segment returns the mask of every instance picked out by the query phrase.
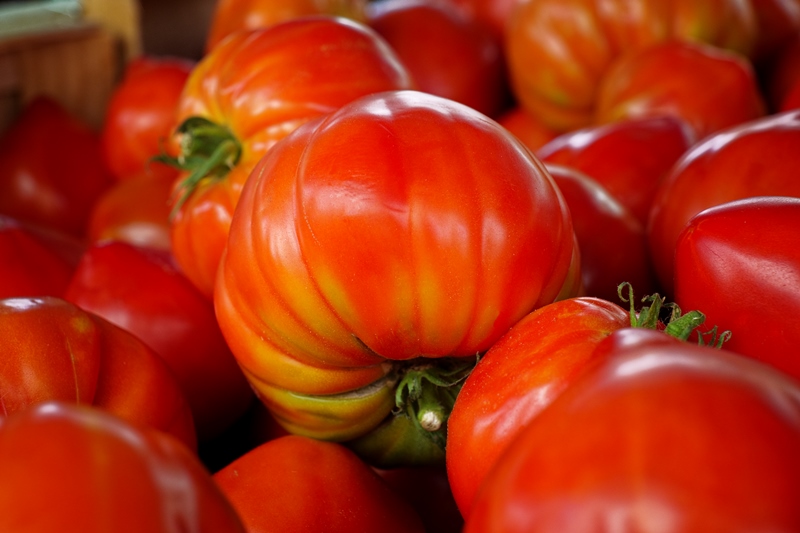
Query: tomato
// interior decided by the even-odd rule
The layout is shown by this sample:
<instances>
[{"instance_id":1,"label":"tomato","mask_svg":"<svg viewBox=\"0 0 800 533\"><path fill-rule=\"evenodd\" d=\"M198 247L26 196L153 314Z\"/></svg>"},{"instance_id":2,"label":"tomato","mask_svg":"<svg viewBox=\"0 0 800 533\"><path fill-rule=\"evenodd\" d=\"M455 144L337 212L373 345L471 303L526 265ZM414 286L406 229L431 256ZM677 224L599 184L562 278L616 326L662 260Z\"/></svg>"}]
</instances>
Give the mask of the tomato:
<instances>
[{"instance_id":1,"label":"tomato","mask_svg":"<svg viewBox=\"0 0 800 533\"><path fill-rule=\"evenodd\" d=\"M527 147L534 152L558 136L557 132L545 126L522 108L518 106L514 106L500 115L497 120L500 124L513 134Z\"/></svg>"},{"instance_id":2,"label":"tomato","mask_svg":"<svg viewBox=\"0 0 800 533\"><path fill-rule=\"evenodd\" d=\"M509 70L513 91L521 105L549 126L560 131L568 131L589 125L592 121L600 79L616 58L634 50L672 39L698 41L747 54L752 51L757 37L757 22L751 3L737 0L531 0L521 2L508 21L506 43Z\"/></svg>"},{"instance_id":3,"label":"tomato","mask_svg":"<svg viewBox=\"0 0 800 533\"><path fill-rule=\"evenodd\" d=\"M212 305L177 269L167 252L135 246L122 241L106 241L89 247L79 263L65 294L65 299L102 317L137 336L160 355L174 374L190 405L201 443L221 432L243 414L253 397L246 380L224 340L217 323Z\"/></svg>"},{"instance_id":4,"label":"tomato","mask_svg":"<svg viewBox=\"0 0 800 533\"><path fill-rule=\"evenodd\" d=\"M473 366L476 354L489 348L504 332L529 311L567 294L579 283L578 254L568 209L547 170L522 144L497 123L470 108L447 99L416 91L392 91L360 98L328 116L305 125L273 147L252 172L236 211L215 292L217 317L228 344L262 400L290 432L343 442L377 432L374 449L383 450L382 438L392 439L404 426L430 450L431 459L441 460L443 441L442 426L457 378ZM424 397L422 409L412 400L392 418L397 395L404 397L409 388ZM391 449L401 452L408 448L399 443ZM435 380L444 387L427 390Z\"/></svg>"},{"instance_id":5,"label":"tomato","mask_svg":"<svg viewBox=\"0 0 800 533\"><path fill-rule=\"evenodd\" d=\"M798 108L800 105L794 105L794 102L800 103L800 67L800 33L792 39L777 53L767 67L765 67L764 80L766 95L773 111L785 111Z\"/></svg>"},{"instance_id":6,"label":"tomato","mask_svg":"<svg viewBox=\"0 0 800 533\"><path fill-rule=\"evenodd\" d=\"M498 42L502 43L508 21L517 5L522 0L444 0L444 3L455 6L468 16L488 29L493 35Z\"/></svg>"},{"instance_id":7,"label":"tomato","mask_svg":"<svg viewBox=\"0 0 800 533\"><path fill-rule=\"evenodd\" d=\"M759 63L767 63L800 32L800 2L796 0L750 0L756 15L758 26L758 36L754 53L754 59Z\"/></svg>"},{"instance_id":8,"label":"tomato","mask_svg":"<svg viewBox=\"0 0 800 533\"><path fill-rule=\"evenodd\" d=\"M14 414L0 422L0 530L21 533L56 531L67 533L139 532L170 533L177 531L189 533L243 533L244 529L234 510L194 455L178 441L163 433L134 426L112 415L93 408L48 401Z\"/></svg>"},{"instance_id":9,"label":"tomato","mask_svg":"<svg viewBox=\"0 0 800 533\"><path fill-rule=\"evenodd\" d=\"M12 218L0 215L0 298L19 296L62 296L69 282L75 266L27 226Z\"/></svg>"},{"instance_id":10,"label":"tomato","mask_svg":"<svg viewBox=\"0 0 800 533\"><path fill-rule=\"evenodd\" d=\"M660 185L653 206L647 230L651 256L663 290L670 296L673 290L673 264L675 248L679 235L692 216L707 208L730 201L754 196L773 195L800 197L800 180L796 179L793 171L800 163L800 151L796 149L800 142L800 110L765 117L722 131L695 145L679 159Z\"/></svg>"},{"instance_id":11,"label":"tomato","mask_svg":"<svg viewBox=\"0 0 800 533\"><path fill-rule=\"evenodd\" d=\"M291 435L272 440L248 452L215 474L213 479L237 510L248 531L305 531L387 533L423 532L424 528L419 517L411 506L402 499L373 471L351 451L340 444L320 441L301 436Z\"/></svg>"},{"instance_id":12,"label":"tomato","mask_svg":"<svg viewBox=\"0 0 800 533\"><path fill-rule=\"evenodd\" d=\"M12 124L0 137L0 160L4 162L0 169L0 213L27 222L42 225L82 239L85 233L89 210L96 200L113 182L102 161L98 136L89 126L50 97L40 96L30 101Z\"/></svg>"},{"instance_id":13,"label":"tomato","mask_svg":"<svg viewBox=\"0 0 800 533\"><path fill-rule=\"evenodd\" d=\"M636 219L630 211L613 197L595 180L587 175L568 167L545 164L563 195L572 215L573 226L580 250L581 262L582 295L599 297L611 301L617 301L618 285L623 282L628 282L640 293L649 294L657 290L655 273L651 264L644 225Z\"/></svg>"},{"instance_id":14,"label":"tomato","mask_svg":"<svg viewBox=\"0 0 800 533\"><path fill-rule=\"evenodd\" d=\"M272 145L302 123L325 114L362 95L387 90L411 87L408 74L386 42L366 26L338 18L318 16L292 20L261 30L240 33L209 53L192 72L179 103L177 123L183 124L177 137L183 150L177 161L183 160L194 173L178 181L171 236L172 249L178 263L191 281L210 299L221 254L227 240L231 217L245 180L256 163Z\"/></svg>"},{"instance_id":15,"label":"tomato","mask_svg":"<svg viewBox=\"0 0 800 533\"><path fill-rule=\"evenodd\" d=\"M800 509L797 505L800 483L800 385L777 370L730 352L679 342L655 331L625 328L612 333L595 348L608 354L560 395L515 437L486 479L466 520L465 533L501 531L505 533L556 531L564 533L592 530L688 532L727 531L794 531L800 528Z\"/></svg>"},{"instance_id":16,"label":"tomato","mask_svg":"<svg viewBox=\"0 0 800 533\"><path fill-rule=\"evenodd\" d=\"M622 119L666 114L679 117L690 125L699 140L718 130L761 117L765 114L765 105L751 63L741 55L702 43L668 41L637 50L618 59L606 71L598 91L594 120L602 124ZM665 71L671 74L666 77L662 76Z\"/></svg>"},{"instance_id":17,"label":"tomato","mask_svg":"<svg viewBox=\"0 0 800 533\"><path fill-rule=\"evenodd\" d=\"M135 245L171 251L170 232L170 200L173 188L173 179L144 171L138 175L129 177L116 183L97 200L92 209L87 232L87 239L91 244L106 240L121 240Z\"/></svg>"},{"instance_id":18,"label":"tomato","mask_svg":"<svg viewBox=\"0 0 800 533\"><path fill-rule=\"evenodd\" d=\"M121 82L115 87L108 103L100 135L103 157L115 178L120 181L147 172L161 177L173 179L177 177L177 170L151 159L159 155L172 132L177 103L194 63L188 60L169 57L141 56L127 64Z\"/></svg>"},{"instance_id":19,"label":"tomato","mask_svg":"<svg viewBox=\"0 0 800 533\"><path fill-rule=\"evenodd\" d=\"M207 53L231 33L268 27L297 18L316 15L336 15L363 22L364 18L365 0L216 0L206 41L205 48Z\"/></svg>"},{"instance_id":20,"label":"tomato","mask_svg":"<svg viewBox=\"0 0 800 533\"><path fill-rule=\"evenodd\" d=\"M577 169L594 179L641 221L646 224L659 183L674 164L695 141L695 137L683 120L672 115L623 119L614 123L591 126L560 135L535 151L536 155L547 164L558 164Z\"/></svg>"},{"instance_id":21,"label":"tomato","mask_svg":"<svg viewBox=\"0 0 800 533\"><path fill-rule=\"evenodd\" d=\"M800 299L796 290L800 274L800 198L776 197L756 197L726 203L707 209L692 217L678 238L675 254L675 299L678 304L703 309L709 322L734 333L726 345L727 349L756 358L772 365L800 380L800 358L797 354L797 347L800 343L800 322L787 318L800 316Z\"/></svg>"},{"instance_id":22,"label":"tomato","mask_svg":"<svg viewBox=\"0 0 800 533\"><path fill-rule=\"evenodd\" d=\"M159 356L133 335L97 316L59 298L45 296L37 298L10 298L0 300L0 350L5 354L0 379L2 393L2 414L6 416L40 402L55 400L94 405L135 424L152 427L172 434L192 449L196 447L194 424L188 404L175 378Z\"/></svg>"},{"instance_id":23,"label":"tomato","mask_svg":"<svg viewBox=\"0 0 800 533\"><path fill-rule=\"evenodd\" d=\"M481 26L472 19L465 17L454 7L445 3L431 3L424 0L384 0L367 4L366 22L390 44L409 71L416 84L416 89L461 102L493 118L506 108L508 97L504 57L499 43Z\"/></svg>"}]
</instances>

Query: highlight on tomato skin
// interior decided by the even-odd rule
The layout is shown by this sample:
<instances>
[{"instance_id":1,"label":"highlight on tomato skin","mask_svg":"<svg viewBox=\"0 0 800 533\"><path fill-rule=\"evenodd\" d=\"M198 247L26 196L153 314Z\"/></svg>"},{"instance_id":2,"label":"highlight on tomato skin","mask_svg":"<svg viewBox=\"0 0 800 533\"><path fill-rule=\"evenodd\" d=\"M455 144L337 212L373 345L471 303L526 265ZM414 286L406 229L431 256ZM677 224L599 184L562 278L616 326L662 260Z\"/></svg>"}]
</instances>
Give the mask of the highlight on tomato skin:
<instances>
[{"instance_id":1,"label":"highlight on tomato skin","mask_svg":"<svg viewBox=\"0 0 800 533\"><path fill-rule=\"evenodd\" d=\"M262 401L289 431L341 442L381 433L376 442L358 444L379 454L391 440L393 450L404 449L395 439L423 435L414 445L428 450L437 462L443 460L443 419L459 383L476 358L529 310L563 297L562 289L580 279L579 259L568 209L551 176L537 159L500 125L464 105L418 91L391 91L362 97L322 119L304 125L270 149L248 180L236 211L215 291L215 312L227 342ZM427 416L433 429L418 432ZM417 407L415 399L432 407ZM393 410L403 416L388 417Z\"/></svg>"}]
</instances>

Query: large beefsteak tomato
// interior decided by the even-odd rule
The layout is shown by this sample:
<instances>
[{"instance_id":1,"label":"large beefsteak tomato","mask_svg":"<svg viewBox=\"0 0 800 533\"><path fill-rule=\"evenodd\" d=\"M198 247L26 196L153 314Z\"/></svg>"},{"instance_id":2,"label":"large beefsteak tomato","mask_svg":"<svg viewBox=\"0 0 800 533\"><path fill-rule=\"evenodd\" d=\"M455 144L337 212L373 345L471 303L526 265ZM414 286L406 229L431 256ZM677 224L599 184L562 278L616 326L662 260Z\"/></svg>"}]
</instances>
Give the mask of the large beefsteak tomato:
<instances>
[{"instance_id":1,"label":"large beefsteak tomato","mask_svg":"<svg viewBox=\"0 0 800 533\"><path fill-rule=\"evenodd\" d=\"M221 254L226 242L232 214L245 181L255 164L273 144L304 122L331 112L358 97L375 92L411 87L411 79L388 44L369 27L341 18L317 16L291 20L268 28L239 32L216 47L197 65L187 81L177 112L179 154L174 161L193 173L178 180L171 237L174 256L189 279L207 296L211 296Z\"/></svg>"},{"instance_id":2,"label":"large beefsteak tomato","mask_svg":"<svg viewBox=\"0 0 800 533\"><path fill-rule=\"evenodd\" d=\"M236 211L215 292L216 315L229 345L262 400L291 432L345 442L365 435L387 420L386 434L393 434L398 425L422 428L421 439L441 461L443 424L455 385L482 352L524 315L579 286L579 257L567 206L547 170L523 145L496 122L462 104L417 91L392 91L362 98L317 121L305 125L271 149L251 175ZM397 406L396 395L406 408L391 416Z\"/></svg>"}]
</instances>

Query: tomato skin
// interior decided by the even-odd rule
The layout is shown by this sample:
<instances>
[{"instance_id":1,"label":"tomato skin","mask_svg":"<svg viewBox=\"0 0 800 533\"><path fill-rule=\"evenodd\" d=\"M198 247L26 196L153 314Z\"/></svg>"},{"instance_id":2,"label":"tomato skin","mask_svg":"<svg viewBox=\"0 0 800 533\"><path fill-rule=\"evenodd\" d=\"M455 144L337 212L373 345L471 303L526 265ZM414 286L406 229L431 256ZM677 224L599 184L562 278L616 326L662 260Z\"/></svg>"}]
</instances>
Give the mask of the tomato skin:
<instances>
[{"instance_id":1,"label":"tomato skin","mask_svg":"<svg viewBox=\"0 0 800 533\"><path fill-rule=\"evenodd\" d=\"M65 295L65 299L102 317L137 336L160 355L175 375L191 407L200 442L219 434L243 414L253 397L246 380L222 337L212 306L177 269L168 253L161 250L138 247L122 241L106 241L89 247L79 263Z\"/></svg>"},{"instance_id":2,"label":"tomato skin","mask_svg":"<svg viewBox=\"0 0 800 533\"><path fill-rule=\"evenodd\" d=\"M196 448L194 424L188 405L174 377L159 356L137 338L96 315L86 312L60 298L45 296L38 298L10 298L0 300L0 349L7 354L0 377L3 393L3 414L8 415L44 401L63 401L93 405L138 426L149 426L170 433L192 449Z\"/></svg>"},{"instance_id":3,"label":"tomato skin","mask_svg":"<svg viewBox=\"0 0 800 533\"><path fill-rule=\"evenodd\" d=\"M173 255L188 277L210 300L221 255L226 243L232 214L244 183L253 167L268 149L302 123L330 112L362 95L387 90L410 88L412 82L407 72L384 40L366 26L342 18L315 16L292 20L266 28L239 33L213 49L195 68L188 80L178 106L176 125L191 117L202 117L228 129L241 146L241 157L225 177L203 179L172 219L171 237Z\"/></svg>"},{"instance_id":4,"label":"tomato skin","mask_svg":"<svg viewBox=\"0 0 800 533\"><path fill-rule=\"evenodd\" d=\"M455 100L494 118L506 107L508 97L505 64L500 45L486 30L471 19L464 16L455 8L445 3L432 3L421 0L387 0L379 3L369 3L366 10L366 23L383 37L394 49L414 80L418 90Z\"/></svg>"},{"instance_id":5,"label":"tomato skin","mask_svg":"<svg viewBox=\"0 0 800 533\"><path fill-rule=\"evenodd\" d=\"M612 123L591 126L560 135L534 152L545 164L559 164L579 170L596 180L635 215L642 224L646 224L659 183L674 164L697 139L684 121L674 116L654 116L625 119Z\"/></svg>"},{"instance_id":6,"label":"tomato skin","mask_svg":"<svg viewBox=\"0 0 800 533\"><path fill-rule=\"evenodd\" d=\"M102 162L98 136L82 121L65 109L60 103L46 96L39 96L30 101L0 139L0 160L4 162L0 169L0 213L20 220L54 229L81 239L85 233L89 210L98 197L111 185L112 179Z\"/></svg>"},{"instance_id":7,"label":"tomato skin","mask_svg":"<svg viewBox=\"0 0 800 533\"><path fill-rule=\"evenodd\" d=\"M618 301L618 286L623 282L629 282L639 294L650 294L657 291L656 275L650 262L645 229L642 223L595 180L575 169L557 165L545 164L554 179L570 210L574 230L580 251L581 261L582 295L602 298L611 301Z\"/></svg>"},{"instance_id":8,"label":"tomato skin","mask_svg":"<svg viewBox=\"0 0 800 533\"><path fill-rule=\"evenodd\" d=\"M497 118L498 123L500 124L517 137L526 147L535 152L558 136L557 132L545 126L529 113L519 106L514 106L506 111Z\"/></svg>"},{"instance_id":9,"label":"tomato skin","mask_svg":"<svg viewBox=\"0 0 800 533\"><path fill-rule=\"evenodd\" d=\"M316 15L335 15L363 22L365 18L364 12L366 3L364 0L217 0L206 40L206 53L210 52L215 46L231 33L269 27L292 19Z\"/></svg>"},{"instance_id":10,"label":"tomato skin","mask_svg":"<svg viewBox=\"0 0 800 533\"><path fill-rule=\"evenodd\" d=\"M114 184L98 198L91 211L87 233L88 243L95 243L107 240L120 240L134 245L171 251L170 232L170 201L173 189L173 179L150 172L142 172L138 175L131 176Z\"/></svg>"},{"instance_id":11,"label":"tomato skin","mask_svg":"<svg viewBox=\"0 0 800 533\"><path fill-rule=\"evenodd\" d=\"M671 300L674 288L674 253L679 234L691 218L704 209L730 201L756 196L781 196L800 197L800 180L796 180L792 170L800 164L800 152L796 149L800 141L800 110L765 117L720 132L695 145L679 159L660 185L656 195L647 228L651 256L662 288Z\"/></svg>"},{"instance_id":12,"label":"tomato skin","mask_svg":"<svg viewBox=\"0 0 800 533\"><path fill-rule=\"evenodd\" d=\"M61 297L70 281L75 265L23 224L14 219L0 215L0 299L19 296L42 296L47 295Z\"/></svg>"},{"instance_id":13,"label":"tomato skin","mask_svg":"<svg viewBox=\"0 0 800 533\"><path fill-rule=\"evenodd\" d=\"M518 433L561 394L581 375L597 361L592 357L596 345L613 331L630 325L629 313L619 306L602 299L580 297L560 301L542 307L523 318L486 353L467 379L458 397L448 422L447 471L455 499L463 516L469 518L480 486Z\"/></svg>"},{"instance_id":14,"label":"tomato skin","mask_svg":"<svg viewBox=\"0 0 800 533\"><path fill-rule=\"evenodd\" d=\"M800 388L797 382L758 362L721 350L678 342L656 331L627 328L614 332L597 347L610 358L586 373L518 434L490 474L477 497L464 532L564 532L594 530L687 532L772 530L793 531L800 527L800 512L796 506L800 482Z\"/></svg>"},{"instance_id":15,"label":"tomato skin","mask_svg":"<svg viewBox=\"0 0 800 533\"><path fill-rule=\"evenodd\" d=\"M335 440L349 440L370 431L393 410L394 392L384 376L418 358L471 357L486 349L529 310L554 300L579 271L570 216L562 197L543 165L507 131L483 115L456 102L417 91L393 91L364 97L313 123L306 124L273 148L255 169L237 208L215 292L216 314L227 341L262 399L290 431ZM371 392L341 403L320 401L321 396L360 391Z\"/></svg>"},{"instance_id":16,"label":"tomato skin","mask_svg":"<svg viewBox=\"0 0 800 533\"><path fill-rule=\"evenodd\" d=\"M592 122L600 79L615 59L627 53L656 43L674 39L703 42L749 55L755 43L757 22L750 2L734 0L538 0L520 3L509 19L506 34L508 65L513 91L520 104L549 126L563 132L587 126Z\"/></svg>"},{"instance_id":17,"label":"tomato skin","mask_svg":"<svg viewBox=\"0 0 800 533\"><path fill-rule=\"evenodd\" d=\"M66 533L136 532L243 533L244 529L232 508L194 455L178 441L160 432L139 428L97 409L54 402L47 402L17 413L0 422L0 530L24 533L59 531Z\"/></svg>"},{"instance_id":18,"label":"tomato skin","mask_svg":"<svg viewBox=\"0 0 800 533\"><path fill-rule=\"evenodd\" d=\"M419 517L411 506L403 500L373 471L351 451L340 444L320 441L295 435L289 435L272 440L248 452L213 475L213 479L237 510L249 532L286 531L302 531L351 532L422 533L424 528Z\"/></svg>"},{"instance_id":19,"label":"tomato skin","mask_svg":"<svg viewBox=\"0 0 800 533\"><path fill-rule=\"evenodd\" d=\"M793 40L800 30L800 3L796 0L751 0L752 5L755 12L758 24L758 37L753 56L756 62L762 64L769 63L787 44Z\"/></svg>"},{"instance_id":20,"label":"tomato skin","mask_svg":"<svg viewBox=\"0 0 800 533\"><path fill-rule=\"evenodd\" d=\"M800 107L800 105L796 105L800 100L797 93L800 92L800 35L796 35L778 52L764 69L765 89L770 107L773 112L786 111Z\"/></svg>"},{"instance_id":21,"label":"tomato skin","mask_svg":"<svg viewBox=\"0 0 800 533\"><path fill-rule=\"evenodd\" d=\"M789 317L800 316L800 299L797 294L795 281L800 279L800 199L784 197L756 197L726 203L704 210L692 218L679 236L675 254L675 300L680 306L702 309L707 318L706 324L719 326L719 331L730 330L733 334L724 345L726 349L761 360L800 380L800 360L796 349L800 342L800 322Z\"/></svg>"},{"instance_id":22,"label":"tomato skin","mask_svg":"<svg viewBox=\"0 0 800 533\"><path fill-rule=\"evenodd\" d=\"M621 119L647 116L672 115L684 120L694 130L696 138L701 139L719 130L762 117L767 112L752 65L745 57L707 44L676 41L668 41L637 50L618 59L606 70L599 87L594 120L599 123L610 123ZM670 72L670 76L664 77L663 72Z\"/></svg>"},{"instance_id":23,"label":"tomato skin","mask_svg":"<svg viewBox=\"0 0 800 533\"><path fill-rule=\"evenodd\" d=\"M140 56L126 65L122 80L115 88L109 101L100 135L102 154L106 163L116 180L123 180L145 173L174 179L178 172L170 166L150 160L165 149L166 143L172 132L177 104L187 79L194 66L193 62L184 59L168 57Z\"/></svg>"}]
</instances>

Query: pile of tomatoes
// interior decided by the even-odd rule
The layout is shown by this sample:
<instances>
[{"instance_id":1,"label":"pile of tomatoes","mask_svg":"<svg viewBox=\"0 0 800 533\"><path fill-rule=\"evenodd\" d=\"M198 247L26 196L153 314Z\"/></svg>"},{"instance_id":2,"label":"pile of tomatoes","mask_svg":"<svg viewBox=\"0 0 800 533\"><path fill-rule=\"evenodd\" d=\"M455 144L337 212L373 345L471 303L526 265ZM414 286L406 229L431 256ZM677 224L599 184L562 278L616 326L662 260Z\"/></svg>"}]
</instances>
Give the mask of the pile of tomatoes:
<instances>
[{"instance_id":1,"label":"pile of tomatoes","mask_svg":"<svg viewBox=\"0 0 800 533\"><path fill-rule=\"evenodd\" d=\"M800 531L800 2L793 0L323 0L218 0L202 59L141 56L128 63L97 131L45 95L28 101L0 144L0 531L373 532Z\"/></svg>"}]
</instances>

